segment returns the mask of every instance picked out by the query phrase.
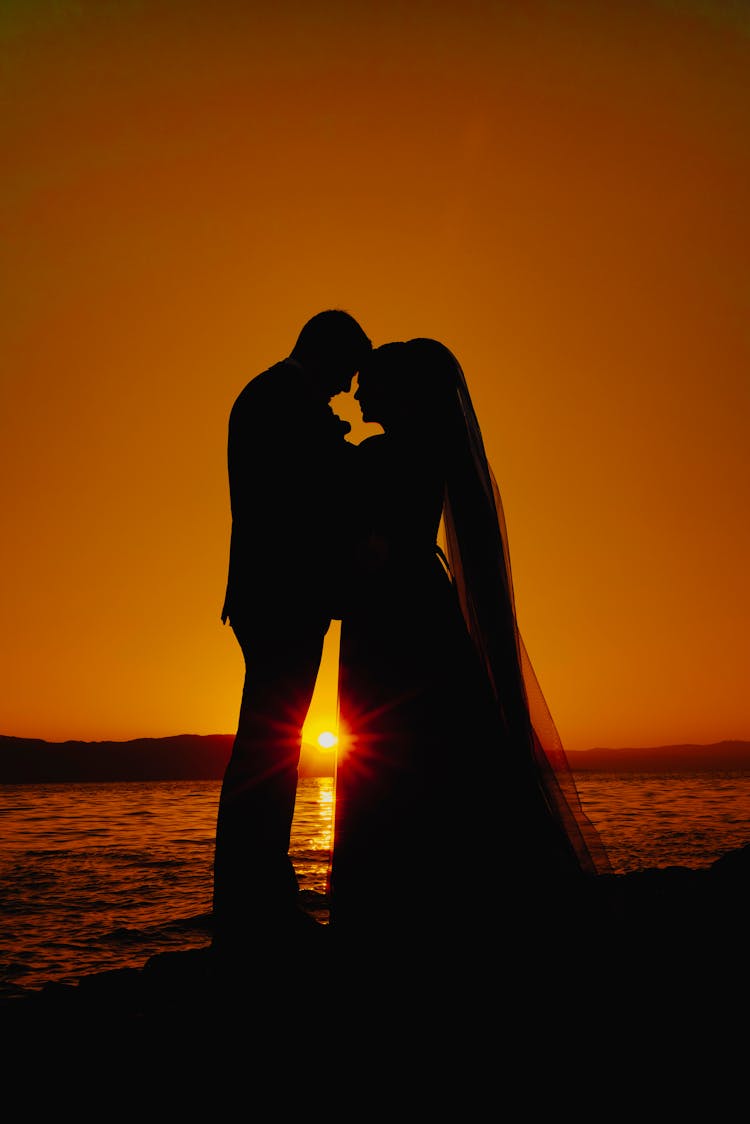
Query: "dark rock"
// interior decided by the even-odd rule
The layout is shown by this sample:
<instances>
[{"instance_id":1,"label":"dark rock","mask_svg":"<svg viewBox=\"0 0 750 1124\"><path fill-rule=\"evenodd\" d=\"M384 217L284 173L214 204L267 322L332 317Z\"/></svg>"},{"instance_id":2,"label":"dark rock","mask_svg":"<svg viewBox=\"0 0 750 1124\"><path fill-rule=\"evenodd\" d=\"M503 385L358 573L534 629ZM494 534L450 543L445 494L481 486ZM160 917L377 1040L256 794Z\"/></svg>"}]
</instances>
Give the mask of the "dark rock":
<instances>
[{"instance_id":1,"label":"dark rock","mask_svg":"<svg viewBox=\"0 0 750 1124\"><path fill-rule=\"evenodd\" d=\"M708 871L715 880L724 879L732 881L737 880L739 890L740 884L744 880L746 889L750 890L750 843L742 847L729 852L714 861Z\"/></svg>"},{"instance_id":2,"label":"dark rock","mask_svg":"<svg viewBox=\"0 0 750 1124\"><path fill-rule=\"evenodd\" d=\"M579 953L571 957L566 947L565 967L555 961L559 932L546 933L530 947L527 964L508 963L504 931L513 927L510 918L502 924L486 974L487 986L531 988L534 980L542 981L534 1011L554 993L549 981L567 977L582 1010L597 1009L602 1020L614 1019L620 1011L642 1019L647 1011L663 1023L672 1002L675 1013L683 1009L688 994L696 1010L718 1005L712 1017L722 1018L721 1004L745 1003L748 984L747 944L750 926L750 845L727 854L702 871L676 866L599 877L594 886L600 907L595 925L580 927ZM118 969L86 976L75 986L51 983L36 992L17 991L0 999L0 1020L13 1031L34 1035L46 1024L74 1035L84 1029L89 1036L136 1035L143 1043L156 1041L167 1032L175 1041L192 1039L224 1024L223 1012L232 1010L232 1026L241 1012L245 1028L269 1028L274 1011L282 1024L294 1025L313 1000L305 982L315 980L316 1002L326 997L330 963L312 940L306 950L301 945L265 973L253 966L244 979L236 964L219 964L211 947L155 954L140 968ZM436 964L431 976L438 997L447 975L456 965ZM555 997L560 1010L572 993Z\"/></svg>"}]
</instances>

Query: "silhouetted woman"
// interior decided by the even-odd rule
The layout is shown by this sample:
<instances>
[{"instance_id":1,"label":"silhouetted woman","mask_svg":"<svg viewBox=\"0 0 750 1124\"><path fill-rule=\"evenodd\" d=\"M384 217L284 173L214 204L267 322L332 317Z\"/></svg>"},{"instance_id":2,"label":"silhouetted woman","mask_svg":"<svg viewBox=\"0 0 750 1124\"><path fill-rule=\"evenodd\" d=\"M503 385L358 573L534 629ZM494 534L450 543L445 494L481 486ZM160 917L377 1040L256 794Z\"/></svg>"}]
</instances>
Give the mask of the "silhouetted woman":
<instances>
[{"instance_id":1,"label":"silhouetted woman","mask_svg":"<svg viewBox=\"0 0 750 1124\"><path fill-rule=\"evenodd\" d=\"M358 504L350 599L342 622L339 695L343 737L337 769L334 838L330 881L332 933L351 951L370 940L377 949L410 950L417 955L476 947L477 940L541 938L550 925L559 933L578 921L592 876L610 869L601 840L583 812L568 764L524 649L517 627L505 526L500 501L462 369L450 351L435 340L417 339L380 346L360 373L357 395L365 422L378 422L385 431L357 447ZM436 545L442 517L447 555Z\"/></svg>"}]
</instances>

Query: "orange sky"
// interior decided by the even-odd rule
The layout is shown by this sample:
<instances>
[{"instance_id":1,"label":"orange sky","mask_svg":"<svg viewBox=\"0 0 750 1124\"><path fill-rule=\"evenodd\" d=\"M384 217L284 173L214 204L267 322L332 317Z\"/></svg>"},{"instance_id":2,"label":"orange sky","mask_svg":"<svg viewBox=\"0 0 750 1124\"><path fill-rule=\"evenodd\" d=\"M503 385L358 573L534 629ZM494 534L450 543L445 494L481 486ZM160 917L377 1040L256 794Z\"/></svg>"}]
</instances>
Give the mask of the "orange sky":
<instances>
[{"instance_id":1,"label":"orange sky","mask_svg":"<svg viewBox=\"0 0 750 1124\"><path fill-rule=\"evenodd\" d=\"M520 627L567 748L750 738L748 614L750 19L737 4L672 0L572 3L287 3L6 1L0 16L3 175L0 179L2 580L0 584L0 734L95 740L234 730L243 666L233 635L220 622L230 530L225 452L227 412L246 379L289 352L301 324L321 307L346 307L376 342L432 334L452 347L464 366L506 507ZM334 705L332 650L319 681L312 726Z\"/></svg>"}]
</instances>

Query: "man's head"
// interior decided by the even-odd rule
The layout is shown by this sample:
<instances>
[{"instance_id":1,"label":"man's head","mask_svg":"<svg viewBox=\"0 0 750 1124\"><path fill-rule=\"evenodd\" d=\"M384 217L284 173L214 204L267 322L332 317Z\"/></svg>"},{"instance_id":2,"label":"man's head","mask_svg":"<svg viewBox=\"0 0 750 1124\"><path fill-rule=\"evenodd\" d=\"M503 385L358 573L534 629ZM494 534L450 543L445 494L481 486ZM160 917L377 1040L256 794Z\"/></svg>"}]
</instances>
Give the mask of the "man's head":
<instances>
[{"instance_id":1,"label":"man's head","mask_svg":"<svg viewBox=\"0 0 750 1124\"><path fill-rule=\"evenodd\" d=\"M339 310L325 310L315 315L303 326L293 350L291 356L317 378L329 399L339 393L349 391L353 377L372 351L372 344L359 324L349 313Z\"/></svg>"}]
</instances>

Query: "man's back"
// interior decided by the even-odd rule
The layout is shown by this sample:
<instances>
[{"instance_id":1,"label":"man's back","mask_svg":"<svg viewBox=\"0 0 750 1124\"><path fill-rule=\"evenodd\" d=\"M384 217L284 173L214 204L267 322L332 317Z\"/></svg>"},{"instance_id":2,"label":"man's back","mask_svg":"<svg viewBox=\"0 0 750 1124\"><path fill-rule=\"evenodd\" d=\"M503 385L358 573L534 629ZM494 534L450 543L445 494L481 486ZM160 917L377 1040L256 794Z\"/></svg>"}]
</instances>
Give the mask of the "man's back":
<instances>
[{"instance_id":1,"label":"man's back","mask_svg":"<svg viewBox=\"0 0 750 1124\"><path fill-rule=\"evenodd\" d=\"M236 398L229 419L228 462L232 525L229 576L223 616L249 618L271 615L331 616L328 602L330 555L325 555L337 532L347 456L353 451L343 438L348 426L336 417L314 380L296 363L286 359L252 379Z\"/></svg>"}]
</instances>

